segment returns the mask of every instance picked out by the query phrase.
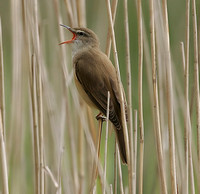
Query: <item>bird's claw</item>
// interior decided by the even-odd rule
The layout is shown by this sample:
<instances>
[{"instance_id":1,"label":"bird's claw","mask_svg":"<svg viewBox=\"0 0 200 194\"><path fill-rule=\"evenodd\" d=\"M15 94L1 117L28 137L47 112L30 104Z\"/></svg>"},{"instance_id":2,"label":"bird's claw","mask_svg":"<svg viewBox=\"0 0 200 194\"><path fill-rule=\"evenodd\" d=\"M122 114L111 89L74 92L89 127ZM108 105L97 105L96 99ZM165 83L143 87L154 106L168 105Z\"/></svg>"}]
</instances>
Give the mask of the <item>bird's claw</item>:
<instances>
[{"instance_id":1,"label":"bird's claw","mask_svg":"<svg viewBox=\"0 0 200 194\"><path fill-rule=\"evenodd\" d=\"M101 120L100 119L103 121L107 120L106 119L106 117L101 113L99 113L96 117L97 120Z\"/></svg>"}]
</instances>

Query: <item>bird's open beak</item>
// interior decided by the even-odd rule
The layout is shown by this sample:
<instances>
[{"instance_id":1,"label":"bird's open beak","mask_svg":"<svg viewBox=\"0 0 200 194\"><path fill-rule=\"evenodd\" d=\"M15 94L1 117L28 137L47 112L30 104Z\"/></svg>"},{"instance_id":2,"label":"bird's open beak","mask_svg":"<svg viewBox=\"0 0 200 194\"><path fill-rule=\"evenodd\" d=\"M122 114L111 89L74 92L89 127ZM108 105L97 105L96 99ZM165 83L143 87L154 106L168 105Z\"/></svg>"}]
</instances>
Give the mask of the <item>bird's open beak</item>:
<instances>
[{"instance_id":1,"label":"bird's open beak","mask_svg":"<svg viewBox=\"0 0 200 194\"><path fill-rule=\"evenodd\" d=\"M64 42L61 42L59 45L65 44L72 43L73 40L75 40L76 36L75 30L68 26L61 24L59 25L66 28L69 30L69 31L73 33L73 35L72 39Z\"/></svg>"}]
</instances>

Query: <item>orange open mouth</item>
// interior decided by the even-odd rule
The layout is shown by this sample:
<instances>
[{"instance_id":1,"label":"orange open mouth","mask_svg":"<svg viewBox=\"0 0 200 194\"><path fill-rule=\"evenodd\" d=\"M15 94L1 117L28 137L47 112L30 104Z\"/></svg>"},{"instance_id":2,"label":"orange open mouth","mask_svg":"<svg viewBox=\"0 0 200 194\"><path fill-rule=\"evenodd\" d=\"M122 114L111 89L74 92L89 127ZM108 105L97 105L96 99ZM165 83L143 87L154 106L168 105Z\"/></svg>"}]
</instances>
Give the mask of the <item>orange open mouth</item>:
<instances>
[{"instance_id":1,"label":"orange open mouth","mask_svg":"<svg viewBox=\"0 0 200 194\"><path fill-rule=\"evenodd\" d=\"M72 30L73 29L68 26L61 24L59 25L66 28L73 34L73 35L72 39L67 41L61 42L59 45L71 43L73 42L74 39L75 41L76 36L75 32Z\"/></svg>"}]
</instances>

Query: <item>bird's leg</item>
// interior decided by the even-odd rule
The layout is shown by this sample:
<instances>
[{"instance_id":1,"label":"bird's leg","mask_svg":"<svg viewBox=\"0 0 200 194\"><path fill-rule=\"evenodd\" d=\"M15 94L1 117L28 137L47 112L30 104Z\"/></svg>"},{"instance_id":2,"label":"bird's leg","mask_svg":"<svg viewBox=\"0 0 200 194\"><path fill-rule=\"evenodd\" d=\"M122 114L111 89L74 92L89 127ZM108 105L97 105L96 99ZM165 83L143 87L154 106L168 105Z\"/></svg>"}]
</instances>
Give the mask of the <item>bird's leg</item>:
<instances>
[{"instance_id":1,"label":"bird's leg","mask_svg":"<svg viewBox=\"0 0 200 194\"><path fill-rule=\"evenodd\" d=\"M100 120L100 118L102 122L106 120L106 117L100 112L96 117L97 120Z\"/></svg>"},{"instance_id":2,"label":"bird's leg","mask_svg":"<svg viewBox=\"0 0 200 194\"><path fill-rule=\"evenodd\" d=\"M106 119L106 117L100 112L96 117L96 118L99 122L98 136L97 139L96 145L97 157L99 161L100 153L100 147L101 139L102 129L103 123ZM93 169L92 182L91 188L92 190L95 184L96 179L98 174L98 166L97 161L94 161Z\"/></svg>"}]
</instances>

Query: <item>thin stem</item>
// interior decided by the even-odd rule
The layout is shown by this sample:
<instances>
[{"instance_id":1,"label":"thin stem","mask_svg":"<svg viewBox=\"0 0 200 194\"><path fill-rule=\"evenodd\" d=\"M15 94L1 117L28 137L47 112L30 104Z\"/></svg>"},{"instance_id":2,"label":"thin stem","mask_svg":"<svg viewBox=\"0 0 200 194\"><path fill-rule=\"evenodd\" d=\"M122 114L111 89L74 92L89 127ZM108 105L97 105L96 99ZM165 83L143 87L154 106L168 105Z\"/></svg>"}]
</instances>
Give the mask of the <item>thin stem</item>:
<instances>
[{"instance_id":1,"label":"thin stem","mask_svg":"<svg viewBox=\"0 0 200 194\"><path fill-rule=\"evenodd\" d=\"M119 65L118 56L116 47L116 43L114 29L113 24L111 11L110 0L106 0L107 10L108 14L109 24L111 28L111 32L113 51L115 65L117 72L118 87L120 88L120 99L121 103L120 104L121 110L123 131L125 140L126 151L128 167L129 168L130 161L129 154L129 142L127 126L126 122L125 105L124 96L121 81ZM130 173L130 170L129 171Z\"/></svg>"},{"instance_id":2,"label":"thin stem","mask_svg":"<svg viewBox=\"0 0 200 194\"><path fill-rule=\"evenodd\" d=\"M138 64L139 68L138 79L138 89L139 97L138 95L139 101L139 119L140 137L140 160L139 179L139 194L142 194L143 192L143 164L144 146L144 131L143 112L143 95L142 91L143 87L142 83L143 77L143 39L142 20L142 15L141 0L139 0L137 1L138 19L138 40L139 60Z\"/></svg>"},{"instance_id":3,"label":"thin stem","mask_svg":"<svg viewBox=\"0 0 200 194\"><path fill-rule=\"evenodd\" d=\"M191 130L190 116L189 111L189 107L188 90L189 76L188 71L188 67L186 63L185 62L184 46L183 42L181 45L182 51L182 57L184 70L185 84L185 116L185 148L185 168L184 173L185 171L184 178L184 184L181 184L184 186L183 191L184 189L186 194L188 193L188 135L189 127Z\"/></svg>"},{"instance_id":4,"label":"thin stem","mask_svg":"<svg viewBox=\"0 0 200 194\"><path fill-rule=\"evenodd\" d=\"M186 45L185 56L183 62L184 63L185 63L184 73L185 81L185 97L186 107L186 111L189 111L187 110L189 107L189 71L189 36L190 18L190 0L187 0L186 3ZM186 112L185 119L185 179L184 184L185 188L184 189L186 194L188 194L188 179L189 181L188 174L188 168L189 170L188 161L188 139L189 123L190 121L188 117L188 112ZM183 53L182 56L184 55ZM190 117L190 114L189 115Z\"/></svg>"},{"instance_id":5,"label":"thin stem","mask_svg":"<svg viewBox=\"0 0 200 194\"><path fill-rule=\"evenodd\" d=\"M172 194L177 194L177 187L176 174L176 170L175 155L176 157L175 150L175 145L174 128L174 124L173 105L173 93L172 80L171 61L170 47L169 36L168 16L167 5L167 0L163 0L163 22L164 28L165 44L164 44L166 51L166 70L167 76L166 80L167 90L168 118L169 135L169 139L170 159L170 166L171 180L172 190Z\"/></svg>"},{"instance_id":6,"label":"thin stem","mask_svg":"<svg viewBox=\"0 0 200 194\"><path fill-rule=\"evenodd\" d=\"M159 106L158 88L157 73L156 59L155 40L155 32L154 13L154 1L152 0L150 0L150 12L151 22L150 26L151 40L151 49L152 71L153 91L153 95L154 95L153 99L154 103L153 108L154 106L154 125L155 123L154 129L156 142L157 148L158 163L160 175L161 186L162 192L163 194L167 194L167 189L165 173L164 166L163 151L161 135L160 115Z\"/></svg>"},{"instance_id":7,"label":"thin stem","mask_svg":"<svg viewBox=\"0 0 200 194\"><path fill-rule=\"evenodd\" d=\"M142 194L143 192L143 171L144 155L144 130L143 132L142 128L140 128L140 160L139 164L140 162L139 175L139 193Z\"/></svg>"},{"instance_id":8,"label":"thin stem","mask_svg":"<svg viewBox=\"0 0 200 194\"><path fill-rule=\"evenodd\" d=\"M116 137L115 139L115 146L114 161L114 194L117 194L117 162L118 164L117 157L117 146Z\"/></svg>"},{"instance_id":9,"label":"thin stem","mask_svg":"<svg viewBox=\"0 0 200 194\"><path fill-rule=\"evenodd\" d=\"M82 27L86 27L86 13L85 0L76 0L77 10L78 25L78 26Z\"/></svg>"},{"instance_id":10,"label":"thin stem","mask_svg":"<svg viewBox=\"0 0 200 194\"><path fill-rule=\"evenodd\" d=\"M59 188L59 186L58 182L57 182L55 177L52 172L47 165L46 167L45 165L44 169L51 179L55 187L55 188Z\"/></svg>"},{"instance_id":11,"label":"thin stem","mask_svg":"<svg viewBox=\"0 0 200 194\"><path fill-rule=\"evenodd\" d=\"M39 194L39 176L40 178L39 169L39 147L38 122L37 104L36 93L36 82L35 61L35 57L33 54L32 58L30 72L30 81L29 79L30 85L31 94L32 108L33 126L33 146L34 150L35 174L35 190L36 194Z\"/></svg>"},{"instance_id":12,"label":"thin stem","mask_svg":"<svg viewBox=\"0 0 200 194\"><path fill-rule=\"evenodd\" d=\"M131 165L133 165L132 168L133 169L132 172L133 189L133 194L136 194L136 186L137 188L136 180L137 160L137 110L134 110L134 130L133 134L131 131L130 136L131 142L130 142L133 152L131 155ZM133 142L133 138L134 136L134 140ZM134 141L134 146L133 144Z\"/></svg>"},{"instance_id":13,"label":"thin stem","mask_svg":"<svg viewBox=\"0 0 200 194\"><path fill-rule=\"evenodd\" d=\"M2 34L1 20L1 16L0 19L0 108L2 112L2 117L3 131L3 135L5 138L5 96L4 81L4 68L3 53L3 49Z\"/></svg>"},{"instance_id":14,"label":"thin stem","mask_svg":"<svg viewBox=\"0 0 200 194\"><path fill-rule=\"evenodd\" d=\"M41 73L41 68L38 63L37 69L36 80L36 88L38 112L38 121L39 139L39 147L40 161L39 165L40 181L40 193L43 194L44 192L44 169L43 171L44 163L44 146L43 123L43 108L42 91Z\"/></svg>"},{"instance_id":15,"label":"thin stem","mask_svg":"<svg viewBox=\"0 0 200 194\"><path fill-rule=\"evenodd\" d=\"M9 193L8 184L8 180L7 163L6 155L5 140L5 136L3 134L4 129L3 131L2 112L1 108L0 110L0 154L1 158L0 156L1 162L0 160L1 166L1 171L2 177L1 175L2 183L2 190L4 194L8 194Z\"/></svg>"},{"instance_id":16,"label":"thin stem","mask_svg":"<svg viewBox=\"0 0 200 194\"><path fill-rule=\"evenodd\" d=\"M105 141L105 145L104 160L104 179L103 190L103 194L105 194L106 188L105 189L106 177L107 161L107 151L108 135L108 128L109 118L109 114L110 98L110 92L108 91L107 103L107 107L106 122L106 130Z\"/></svg>"},{"instance_id":17,"label":"thin stem","mask_svg":"<svg viewBox=\"0 0 200 194\"><path fill-rule=\"evenodd\" d=\"M123 182L122 175L121 165L120 160L120 158L118 146L117 144L117 154L118 168L119 177L120 189L120 194L124 194Z\"/></svg>"},{"instance_id":18,"label":"thin stem","mask_svg":"<svg viewBox=\"0 0 200 194\"><path fill-rule=\"evenodd\" d=\"M198 176L200 179L200 103L199 84L199 73L198 50L198 39L197 35L198 35L197 28L197 24L196 5L196 0L192 0L193 26L193 30L194 48L194 80L196 103L196 107L197 129L197 145L198 163ZM192 193L195 193L194 180L194 175L191 175L191 185ZM190 132L190 147L192 144L191 140L192 134L192 132ZM191 160L190 162L192 166L192 152L191 154ZM193 169L190 169L191 173L193 173ZM200 182L198 185L200 191Z\"/></svg>"},{"instance_id":19,"label":"thin stem","mask_svg":"<svg viewBox=\"0 0 200 194\"><path fill-rule=\"evenodd\" d=\"M108 26L108 31L106 45L106 49L105 54L109 57L110 57L111 43L111 28L112 27ZM118 0L113 0L112 3L111 7L112 13L113 26L115 24L116 12L117 10Z\"/></svg>"},{"instance_id":20,"label":"thin stem","mask_svg":"<svg viewBox=\"0 0 200 194\"><path fill-rule=\"evenodd\" d=\"M92 174L92 179L91 188L94 188L98 173L98 163L100 155L100 149L101 139L102 131L103 119L100 118L99 121L98 135L96 143L96 157L95 155L94 160ZM98 158L98 160L95 159Z\"/></svg>"}]
</instances>

